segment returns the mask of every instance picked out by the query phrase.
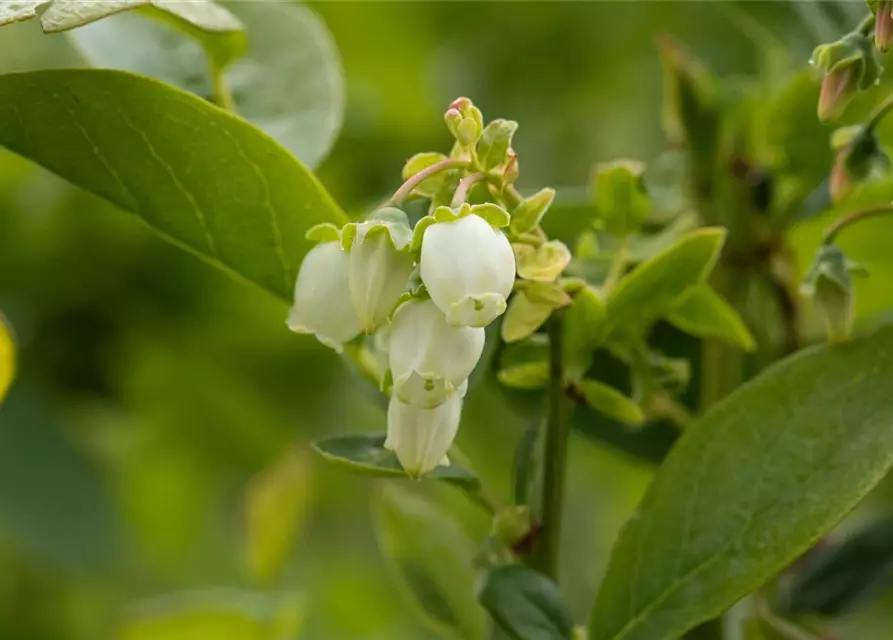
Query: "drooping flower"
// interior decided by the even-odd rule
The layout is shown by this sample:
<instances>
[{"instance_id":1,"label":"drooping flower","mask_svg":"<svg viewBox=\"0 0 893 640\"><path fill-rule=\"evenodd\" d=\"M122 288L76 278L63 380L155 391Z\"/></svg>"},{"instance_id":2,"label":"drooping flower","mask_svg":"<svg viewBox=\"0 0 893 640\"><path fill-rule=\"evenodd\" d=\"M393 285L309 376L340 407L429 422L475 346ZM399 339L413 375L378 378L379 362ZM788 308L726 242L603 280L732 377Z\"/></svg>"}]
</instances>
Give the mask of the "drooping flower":
<instances>
[{"instance_id":1,"label":"drooping flower","mask_svg":"<svg viewBox=\"0 0 893 640\"><path fill-rule=\"evenodd\" d=\"M394 315L391 331L389 351L389 363L394 383L394 394L401 402L415 406L431 408L444 403L463 383L471 373L481 356L485 340L485 330L481 328L451 326L440 309L430 300L411 300L402 304Z\"/></svg>"},{"instance_id":2,"label":"drooping flower","mask_svg":"<svg viewBox=\"0 0 893 640\"><path fill-rule=\"evenodd\" d=\"M388 409L388 425L387 436L384 446L394 452L409 477L418 478L434 469L439 465L448 464L447 454L459 428L463 398L468 384L463 384L445 403L433 408L420 408L404 403L395 395L391 398Z\"/></svg>"},{"instance_id":3,"label":"drooping flower","mask_svg":"<svg viewBox=\"0 0 893 640\"><path fill-rule=\"evenodd\" d=\"M458 326L484 327L505 311L507 298L511 292L515 277L515 259L510 243L504 234L481 216L471 212L478 207L469 207L451 219L439 211L435 212L436 220L424 229L421 245L420 273L431 299L443 311L451 325ZM478 205L494 209L500 209L494 205ZM509 222L506 213L504 225Z\"/></svg>"},{"instance_id":4,"label":"drooping flower","mask_svg":"<svg viewBox=\"0 0 893 640\"><path fill-rule=\"evenodd\" d=\"M294 303L286 323L293 332L314 335L321 342L339 353L343 352L343 344L357 336L361 330L361 325L353 306L348 289L348 255L343 250L339 241L333 240L316 245L305 257L300 268L295 287Z\"/></svg>"},{"instance_id":5,"label":"drooping flower","mask_svg":"<svg viewBox=\"0 0 893 640\"><path fill-rule=\"evenodd\" d=\"M347 225L342 233L344 248L349 251L349 289L354 308L365 332L371 333L388 318L406 287L407 281L413 269L413 257L409 252L403 250L410 242L412 234L405 214L398 209L390 208L378 211L371 220L354 225Z\"/></svg>"}]
</instances>

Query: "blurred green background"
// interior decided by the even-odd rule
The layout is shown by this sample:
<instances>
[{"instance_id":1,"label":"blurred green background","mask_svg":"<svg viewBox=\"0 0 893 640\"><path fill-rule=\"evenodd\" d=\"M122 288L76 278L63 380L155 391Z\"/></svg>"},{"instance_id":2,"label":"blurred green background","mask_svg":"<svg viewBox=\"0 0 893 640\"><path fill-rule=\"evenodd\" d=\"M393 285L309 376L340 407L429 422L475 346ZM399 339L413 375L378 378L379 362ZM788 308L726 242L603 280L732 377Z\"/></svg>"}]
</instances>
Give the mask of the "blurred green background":
<instances>
[{"instance_id":1,"label":"blurred green background","mask_svg":"<svg viewBox=\"0 0 893 640\"><path fill-rule=\"evenodd\" d=\"M261 291L240 284L156 237L143 224L14 157L0 154L0 306L15 330L20 350L19 378L0 412L0 638L21 640L113 638L123 617L147 598L194 589L258 589L284 593L303 617L301 639L412 639L434 637L411 616L377 549L368 504L381 483L326 466L309 451L309 441L321 435L385 428L380 402L332 352L285 329L286 307ZM521 122L514 146L521 159L521 188L585 186L594 163L620 156L651 160L666 147L660 121L660 68L654 45L655 34L672 33L721 76L783 77L787 70L804 69L812 46L855 25L865 4L750 3L665 1L560 3L310 2L327 24L343 57L348 106L340 137L317 173L343 207L357 213L397 188L404 159L419 151L444 150L450 141L441 114L453 97L470 95L488 118L505 117ZM576 435L572 444L562 589L579 622L585 620L615 535L646 487L653 466ZM259 588L248 569L246 509L259 475L284 458L299 478L294 543L281 576ZM458 442L495 494L507 499L513 447L532 417L512 408L513 398L487 382L470 393ZM847 236L852 256L874 269L873 281L860 289L860 310L867 319L893 306L888 276L893 273L893 254L877 223ZM43 36L34 23L0 29L0 71L77 64L57 36ZM448 488L413 485L459 515L472 538L485 536L490 523ZM801 134L819 167L830 164L826 128L810 121ZM889 608L881 604L842 625L893 624ZM797 233L804 263L809 263L822 224L810 223ZM893 491L882 486L860 518L885 508Z\"/></svg>"}]
</instances>

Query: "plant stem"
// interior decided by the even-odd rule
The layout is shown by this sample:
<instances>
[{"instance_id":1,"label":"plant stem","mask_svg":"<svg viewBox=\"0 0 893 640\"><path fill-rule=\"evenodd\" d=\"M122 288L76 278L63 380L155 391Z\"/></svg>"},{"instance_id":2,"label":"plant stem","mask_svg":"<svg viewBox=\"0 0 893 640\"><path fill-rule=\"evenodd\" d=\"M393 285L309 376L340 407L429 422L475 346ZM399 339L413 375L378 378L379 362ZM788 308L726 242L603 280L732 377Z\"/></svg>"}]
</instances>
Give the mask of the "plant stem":
<instances>
[{"instance_id":1,"label":"plant stem","mask_svg":"<svg viewBox=\"0 0 893 640\"><path fill-rule=\"evenodd\" d=\"M212 102L218 106L228 111L235 112L236 106L223 69L216 65L212 64L211 72L212 84Z\"/></svg>"},{"instance_id":2,"label":"plant stem","mask_svg":"<svg viewBox=\"0 0 893 640\"><path fill-rule=\"evenodd\" d=\"M893 109L893 97L887 99L874 110L865 126L866 130L871 131L875 129L883 118Z\"/></svg>"},{"instance_id":3,"label":"plant stem","mask_svg":"<svg viewBox=\"0 0 893 640\"><path fill-rule=\"evenodd\" d=\"M409 196L413 189L422 183L426 179L443 171L455 168L467 167L467 161L451 158L447 158L438 162L423 169L406 180L390 199L381 206L385 206L400 205Z\"/></svg>"},{"instance_id":4,"label":"plant stem","mask_svg":"<svg viewBox=\"0 0 893 640\"><path fill-rule=\"evenodd\" d=\"M882 205L857 211L844 216L833 223L825 232L822 244L829 245L833 244L839 234L845 229L853 224L865 219L877 216L893 214L893 204L888 205Z\"/></svg>"},{"instance_id":5,"label":"plant stem","mask_svg":"<svg viewBox=\"0 0 893 640\"><path fill-rule=\"evenodd\" d=\"M481 172L476 172L465 176L460 182L455 192L451 202L451 207L456 208L465 202L469 191L474 184L487 176Z\"/></svg>"},{"instance_id":6,"label":"plant stem","mask_svg":"<svg viewBox=\"0 0 893 640\"><path fill-rule=\"evenodd\" d=\"M601 287L605 293L609 292L617 283L624 274L627 264L627 242L626 238L619 238L613 253L606 278Z\"/></svg>"},{"instance_id":7,"label":"plant stem","mask_svg":"<svg viewBox=\"0 0 893 640\"><path fill-rule=\"evenodd\" d=\"M866 18L864 18L857 28L857 31L864 36L868 36L872 31L875 27L876 21L876 17L874 13L870 13Z\"/></svg>"},{"instance_id":8,"label":"plant stem","mask_svg":"<svg viewBox=\"0 0 893 640\"><path fill-rule=\"evenodd\" d=\"M557 581L566 475L567 447L570 426L566 416L567 405L563 361L563 311L557 310L548 323L550 373L549 406L545 438L542 515L538 537L530 565L548 577Z\"/></svg>"}]
</instances>

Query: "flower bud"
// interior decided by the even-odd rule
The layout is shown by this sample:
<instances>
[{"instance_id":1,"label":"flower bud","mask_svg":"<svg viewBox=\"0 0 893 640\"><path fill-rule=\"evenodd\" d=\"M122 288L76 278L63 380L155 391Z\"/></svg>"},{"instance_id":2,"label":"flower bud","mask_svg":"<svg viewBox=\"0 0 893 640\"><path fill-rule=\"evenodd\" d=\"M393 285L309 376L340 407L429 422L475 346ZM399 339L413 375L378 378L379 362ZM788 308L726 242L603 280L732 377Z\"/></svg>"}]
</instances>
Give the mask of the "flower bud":
<instances>
[{"instance_id":1,"label":"flower bud","mask_svg":"<svg viewBox=\"0 0 893 640\"><path fill-rule=\"evenodd\" d=\"M804 293L812 297L828 331L830 341L837 342L847 339L851 331L854 313L853 304L853 288L850 274L853 267L839 248L833 245L823 245L819 251L803 286Z\"/></svg>"},{"instance_id":2,"label":"flower bud","mask_svg":"<svg viewBox=\"0 0 893 640\"><path fill-rule=\"evenodd\" d=\"M832 146L837 153L831 171L829 188L832 202L837 203L845 197L860 183L872 177L872 175L890 169L890 159L882 148L873 128L866 126L853 126L836 130L832 137Z\"/></svg>"},{"instance_id":3,"label":"flower bud","mask_svg":"<svg viewBox=\"0 0 893 640\"><path fill-rule=\"evenodd\" d=\"M869 6L876 16L875 31L875 44L878 50L883 53L887 51L893 43L893 1L889 0L869 0Z\"/></svg>"},{"instance_id":4,"label":"flower bud","mask_svg":"<svg viewBox=\"0 0 893 640\"><path fill-rule=\"evenodd\" d=\"M482 354L485 340L484 328L456 327L448 324L442 311L431 300L410 300L400 305L395 313L391 327L389 362L394 385L394 395L403 403L419 407L431 408L442 404L459 388L472 372Z\"/></svg>"},{"instance_id":5,"label":"flower bud","mask_svg":"<svg viewBox=\"0 0 893 640\"><path fill-rule=\"evenodd\" d=\"M306 255L300 267L295 287L294 303L287 321L288 328L297 333L313 334L322 343L341 354L344 344L358 335L362 328L352 303L348 283L349 259L338 241L329 241L317 245Z\"/></svg>"},{"instance_id":6,"label":"flower bud","mask_svg":"<svg viewBox=\"0 0 893 640\"><path fill-rule=\"evenodd\" d=\"M405 471L411 478L418 478L431 471L439 465L448 464L447 454L457 433L461 416L462 399L467 387L467 382L444 403L434 408L421 408L403 403L396 395L392 396L388 409L388 424L385 448L394 451Z\"/></svg>"},{"instance_id":7,"label":"flower bud","mask_svg":"<svg viewBox=\"0 0 893 640\"><path fill-rule=\"evenodd\" d=\"M364 330L369 334L387 320L405 289L413 267L413 256L404 249L411 239L411 231L405 214L398 209L389 208L377 212L375 217L369 221L345 228L345 234L350 227L349 252L349 289L354 308Z\"/></svg>"},{"instance_id":8,"label":"flower bud","mask_svg":"<svg viewBox=\"0 0 893 640\"><path fill-rule=\"evenodd\" d=\"M881 66L872 42L864 35L858 32L853 32L833 43L820 45L815 49L811 62L825 73L822 83L818 107L818 116L824 123L833 121L841 116L852 99L859 90L864 90L876 84L883 70Z\"/></svg>"},{"instance_id":9,"label":"flower bud","mask_svg":"<svg viewBox=\"0 0 893 640\"><path fill-rule=\"evenodd\" d=\"M450 221L436 222L425 228L421 248L420 272L422 279L434 303L446 314L448 322L454 326L484 327L505 311L507 298L512 290L515 277L515 260L511 245L505 235L477 214L469 214Z\"/></svg>"}]
</instances>

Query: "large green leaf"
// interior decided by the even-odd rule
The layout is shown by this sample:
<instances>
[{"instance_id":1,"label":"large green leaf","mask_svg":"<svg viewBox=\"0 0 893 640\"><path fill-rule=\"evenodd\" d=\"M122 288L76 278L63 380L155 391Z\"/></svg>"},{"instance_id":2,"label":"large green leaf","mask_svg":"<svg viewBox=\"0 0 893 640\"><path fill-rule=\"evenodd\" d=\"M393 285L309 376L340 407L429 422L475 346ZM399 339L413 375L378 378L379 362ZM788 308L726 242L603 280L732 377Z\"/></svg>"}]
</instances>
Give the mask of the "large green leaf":
<instances>
[{"instance_id":1,"label":"large green leaf","mask_svg":"<svg viewBox=\"0 0 893 640\"><path fill-rule=\"evenodd\" d=\"M228 10L208 0L194 0L190 2L171 0L110 0L87 2L80 0L55 0L41 16L41 24L45 32L51 33L75 29L125 11L134 10L161 21L169 23L202 43L215 67L222 69L245 53L246 39L242 23Z\"/></svg>"},{"instance_id":2,"label":"large green leaf","mask_svg":"<svg viewBox=\"0 0 893 640\"><path fill-rule=\"evenodd\" d=\"M591 617L591 640L651 640L676 637L705 620L715 617L790 563L832 527L885 475L893 462L893 329L886 327L871 335L845 344L808 350L777 364L721 402L683 435L657 474L641 506L619 538Z\"/></svg>"},{"instance_id":3,"label":"large green leaf","mask_svg":"<svg viewBox=\"0 0 893 640\"><path fill-rule=\"evenodd\" d=\"M474 594L475 572L473 565L474 546L455 521L431 503L419 496L391 485L379 495L376 507L376 526L379 543L411 601L416 604L424 620L436 631L446 637L464 640L484 640L486 631L486 619L483 609L476 603Z\"/></svg>"},{"instance_id":4,"label":"large green leaf","mask_svg":"<svg viewBox=\"0 0 893 640\"><path fill-rule=\"evenodd\" d=\"M0 26L31 19L37 16L37 9L51 0L6 0L0 4Z\"/></svg>"},{"instance_id":5,"label":"large green leaf","mask_svg":"<svg viewBox=\"0 0 893 640\"><path fill-rule=\"evenodd\" d=\"M344 103L343 75L337 50L331 36L320 18L309 8L292 4L269 2L238 2L227 5L244 25L248 35L248 47L243 56L228 68L225 74L233 95L236 111L276 139L310 167L317 164L329 150L342 122ZM198 42L159 23L131 13L124 13L72 31L70 35L92 65L130 71L153 76L203 97L212 95L212 84L204 54Z\"/></svg>"},{"instance_id":6,"label":"large green leaf","mask_svg":"<svg viewBox=\"0 0 893 640\"><path fill-rule=\"evenodd\" d=\"M512 640L547 640L571 639L573 634L573 620L557 586L545 576L535 570L516 565L510 565L493 569L485 573L479 586L478 599L491 615L501 630Z\"/></svg>"},{"instance_id":7,"label":"large green leaf","mask_svg":"<svg viewBox=\"0 0 893 640\"><path fill-rule=\"evenodd\" d=\"M312 245L303 236L308 227L321 222L343 223L345 215L310 171L276 142L250 124L187 93L153 80L118 71L96 70L36 71L0 76L0 144L62 176L74 184L136 214L171 241L194 252L207 261L255 283L282 298L290 299L300 261Z\"/></svg>"}]
</instances>

